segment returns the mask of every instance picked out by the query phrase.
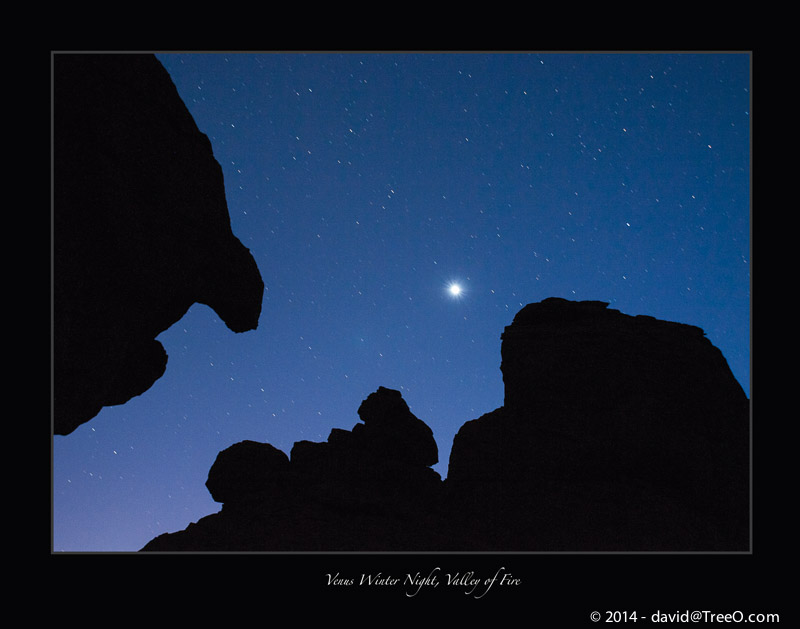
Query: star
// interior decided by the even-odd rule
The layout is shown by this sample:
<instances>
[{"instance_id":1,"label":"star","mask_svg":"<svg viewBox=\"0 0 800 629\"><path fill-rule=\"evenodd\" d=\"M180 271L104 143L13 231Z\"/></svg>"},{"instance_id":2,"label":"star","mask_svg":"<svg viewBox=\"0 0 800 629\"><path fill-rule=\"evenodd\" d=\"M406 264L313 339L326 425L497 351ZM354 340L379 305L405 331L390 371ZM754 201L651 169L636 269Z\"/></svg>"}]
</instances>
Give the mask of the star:
<instances>
[{"instance_id":1,"label":"star","mask_svg":"<svg viewBox=\"0 0 800 629\"><path fill-rule=\"evenodd\" d=\"M460 285L456 283L451 283L448 288L448 290L452 296L456 297L460 295L462 293L462 289Z\"/></svg>"}]
</instances>

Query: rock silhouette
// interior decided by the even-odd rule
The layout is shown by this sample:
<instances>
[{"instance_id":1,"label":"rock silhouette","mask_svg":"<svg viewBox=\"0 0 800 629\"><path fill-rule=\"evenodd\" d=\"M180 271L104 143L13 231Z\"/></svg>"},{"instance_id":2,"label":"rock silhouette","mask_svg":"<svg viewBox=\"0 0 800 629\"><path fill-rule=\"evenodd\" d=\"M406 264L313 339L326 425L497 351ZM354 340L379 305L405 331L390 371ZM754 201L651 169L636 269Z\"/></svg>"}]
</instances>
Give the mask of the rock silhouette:
<instances>
[{"instance_id":1,"label":"rock silhouette","mask_svg":"<svg viewBox=\"0 0 800 629\"><path fill-rule=\"evenodd\" d=\"M502 370L505 386L504 407L465 423L454 438L446 481L429 468L439 459L430 428L412 414L398 392L382 388L368 397L358 411L363 422L349 431L333 429L326 443L297 442L288 457L268 444L241 442L220 453L209 474L207 487L224 508L178 532L161 535L145 545L144 551L412 551L729 551L749 549L749 402L723 357L697 327L620 313L597 301L575 302L553 298L524 307L502 334Z\"/></svg>"},{"instance_id":2,"label":"rock silhouette","mask_svg":"<svg viewBox=\"0 0 800 629\"><path fill-rule=\"evenodd\" d=\"M505 394L504 407L463 425L453 440L447 479L451 499L473 527L472 538L481 549L594 550L746 550L749 537L749 402L722 355L697 327L658 320L648 316L627 316L596 301L574 302L553 298L523 308L503 333L501 351ZM490 511L495 518L480 517Z\"/></svg>"},{"instance_id":3,"label":"rock silhouette","mask_svg":"<svg viewBox=\"0 0 800 629\"><path fill-rule=\"evenodd\" d=\"M145 550L228 551L328 551L405 549L426 547L435 541L445 543L438 535L444 529L436 516L442 488L441 476L429 467L438 462L438 450L430 428L412 414L398 391L381 387L364 401L358 411L361 421L350 431L333 428L327 442L300 441L294 444L290 457L268 444L247 441L239 442L220 452L210 471L206 485L216 501L224 502L222 510L190 525L185 531L160 536L148 544Z\"/></svg>"},{"instance_id":4,"label":"rock silhouette","mask_svg":"<svg viewBox=\"0 0 800 629\"><path fill-rule=\"evenodd\" d=\"M749 545L749 402L721 354L698 327L619 313L604 302L549 299L524 307L502 334L503 407L465 423L454 438L445 481L431 468L439 459L431 428L413 414L399 392L381 387L357 409L361 421L350 431L333 428L326 442L298 441L288 455L266 443L242 441L219 453L205 485L223 509L178 532L161 535L144 546L147 551L745 551ZM56 54L53 58L53 338L54 434L68 434L97 414L103 406L121 404L147 390L165 371L168 356L156 338L196 303L208 304L234 333L257 328L264 285L253 257L231 230L222 174L207 137L199 131L163 66L151 55Z\"/></svg>"},{"instance_id":5,"label":"rock silhouette","mask_svg":"<svg viewBox=\"0 0 800 629\"><path fill-rule=\"evenodd\" d=\"M209 139L200 132L164 68L153 55L111 54L57 54L53 56L53 180L54 434L67 434L96 415L103 406L121 404L148 389L166 369L167 355L155 337L180 319L194 303L208 304L234 333L257 327L264 286L253 256L232 233L225 195L222 170L214 157Z\"/></svg>"}]
</instances>

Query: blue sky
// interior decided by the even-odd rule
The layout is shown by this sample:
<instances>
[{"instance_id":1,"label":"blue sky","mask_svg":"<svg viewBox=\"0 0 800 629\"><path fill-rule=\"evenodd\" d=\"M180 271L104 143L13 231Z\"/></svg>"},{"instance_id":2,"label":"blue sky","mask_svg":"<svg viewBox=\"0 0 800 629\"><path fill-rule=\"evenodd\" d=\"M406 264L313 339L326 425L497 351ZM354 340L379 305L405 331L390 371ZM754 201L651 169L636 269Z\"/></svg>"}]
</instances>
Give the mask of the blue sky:
<instances>
[{"instance_id":1,"label":"blue sky","mask_svg":"<svg viewBox=\"0 0 800 629\"><path fill-rule=\"evenodd\" d=\"M287 452L299 440L325 441L332 427L352 429L360 402L381 385L400 390L413 412L433 429L441 457L436 469L445 477L451 440L461 424L503 405L499 336L522 306L551 296L608 301L617 310L698 325L723 353L746 393L750 394L750 56L746 54L360 54L158 54L223 169L232 230L252 252L266 285L259 329L235 335L205 306L197 305L159 338L170 356L166 373L149 391L121 406L107 408L72 434L53 438L53 549L59 551L130 551L219 509L203 486L218 451L246 438L267 442ZM452 281L464 287L457 297L446 289Z\"/></svg>"}]
</instances>

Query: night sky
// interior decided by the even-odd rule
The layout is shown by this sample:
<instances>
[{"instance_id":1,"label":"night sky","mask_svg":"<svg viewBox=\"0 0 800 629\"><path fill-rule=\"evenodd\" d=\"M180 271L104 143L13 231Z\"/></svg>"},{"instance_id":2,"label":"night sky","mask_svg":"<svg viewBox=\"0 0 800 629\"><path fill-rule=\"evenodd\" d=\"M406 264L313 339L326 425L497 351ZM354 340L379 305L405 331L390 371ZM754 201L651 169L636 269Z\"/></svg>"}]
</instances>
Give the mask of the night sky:
<instances>
[{"instance_id":1,"label":"night sky","mask_svg":"<svg viewBox=\"0 0 800 629\"><path fill-rule=\"evenodd\" d=\"M750 54L307 54L158 54L201 131L208 136L222 169L233 232L252 251L266 286L258 330L234 335L208 307L196 304L179 322L158 337L170 357L165 375L149 390L121 406L108 408L69 435L53 438L53 551L136 551L160 533L177 531L220 508L204 486L217 453L244 438L269 443L288 453L296 440L325 441L332 428L353 429L361 401L381 385L401 391L412 412L432 428L440 450L437 471L445 478L452 438L462 424L504 404L499 336L523 305L550 297L608 301L612 309L700 326L725 356L736 378L750 396Z\"/></svg>"}]
</instances>

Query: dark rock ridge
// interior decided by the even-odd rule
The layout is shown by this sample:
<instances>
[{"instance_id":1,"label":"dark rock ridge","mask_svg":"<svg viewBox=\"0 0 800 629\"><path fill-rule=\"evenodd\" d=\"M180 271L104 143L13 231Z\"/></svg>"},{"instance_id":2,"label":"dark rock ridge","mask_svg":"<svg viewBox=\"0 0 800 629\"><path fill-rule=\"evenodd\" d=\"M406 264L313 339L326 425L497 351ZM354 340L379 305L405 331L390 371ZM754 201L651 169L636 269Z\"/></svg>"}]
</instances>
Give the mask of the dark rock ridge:
<instances>
[{"instance_id":1,"label":"dark rock ridge","mask_svg":"<svg viewBox=\"0 0 800 629\"><path fill-rule=\"evenodd\" d=\"M553 298L524 307L502 334L502 370L505 386L504 407L463 425L453 440L447 480L451 497L473 526L472 536L484 549L595 550L743 550L749 542L749 402L723 357L698 327L619 313L604 302L574 302ZM488 511L497 515L490 520L480 515Z\"/></svg>"},{"instance_id":2,"label":"dark rock ridge","mask_svg":"<svg viewBox=\"0 0 800 629\"><path fill-rule=\"evenodd\" d=\"M398 391L381 387L364 401L358 411L361 421L350 431L333 428L327 442L300 441L294 444L289 457L269 444L246 441L236 443L220 453L211 468L206 485L215 501L224 503L221 511L204 518L180 532L162 535L149 543L145 550L228 551L316 551L379 550L428 547L443 527L435 516L437 502L441 497L442 478L430 467L438 462L438 450L431 429L411 412Z\"/></svg>"},{"instance_id":3,"label":"dark rock ridge","mask_svg":"<svg viewBox=\"0 0 800 629\"><path fill-rule=\"evenodd\" d=\"M209 305L234 333L257 327L263 294L263 281L252 255L232 233L224 189L223 174L206 136L200 132L163 66L151 55L111 54L57 54L53 56L53 147L54 433L67 434L96 415L103 406L121 404L148 389L166 369L167 355L155 337L180 319L195 302Z\"/></svg>"},{"instance_id":4,"label":"dark rock ridge","mask_svg":"<svg viewBox=\"0 0 800 629\"><path fill-rule=\"evenodd\" d=\"M398 392L382 388L368 397L359 410L362 421L351 432L333 429L326 443L296 442L289 457L267 444L241 442L220 453L209 474L207 487L224 508L179 532L161 535L144 546L147 551L266 551L271 550L360 551L741 551L749 549L749 402L721 354L697 327L622 314L604 302L574 302L553 298L524 307L502 334L502 369L506 393L503 407L464 424L454 438L446 481L429 468L439 457L430 429L412 414Z\"/></svg>"}]
</instances>

